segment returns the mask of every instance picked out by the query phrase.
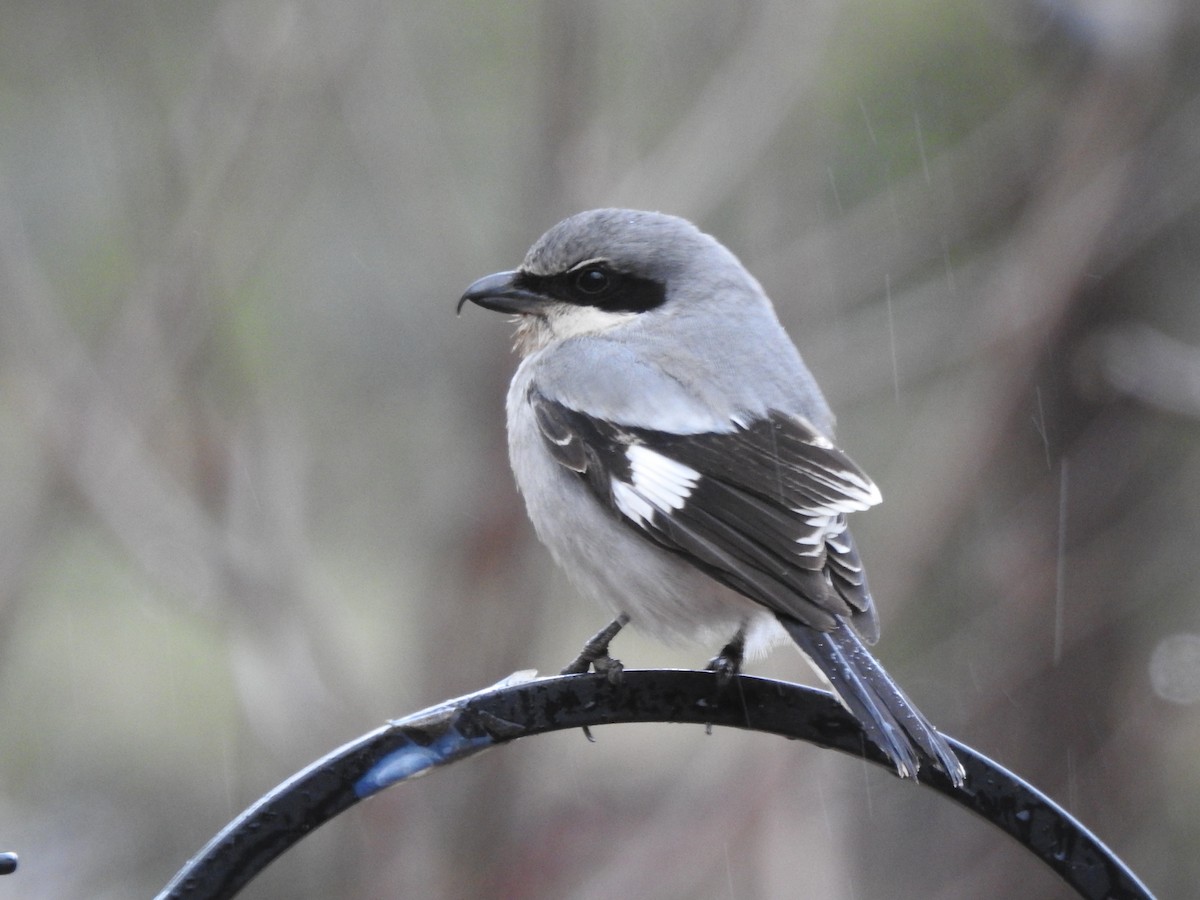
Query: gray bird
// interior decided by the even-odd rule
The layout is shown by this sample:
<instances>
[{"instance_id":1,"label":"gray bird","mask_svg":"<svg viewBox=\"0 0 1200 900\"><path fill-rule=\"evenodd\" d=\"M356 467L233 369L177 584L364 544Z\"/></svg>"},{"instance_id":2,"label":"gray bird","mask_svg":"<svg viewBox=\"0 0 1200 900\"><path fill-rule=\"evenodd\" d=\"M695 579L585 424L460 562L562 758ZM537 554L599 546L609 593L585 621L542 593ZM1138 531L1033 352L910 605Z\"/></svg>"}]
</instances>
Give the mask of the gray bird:
<instances>
[{"instance_id":1,"label":"gray bird","mask_svg":"<svg viewBox=\"0 0 1200 900\"><path fill-rule=\"evenodd\" d=\"M881 502L878 488L832 441L834 416L761 287L728 249L684 219L652 212L601 208L575 215L554 226L532 246L518 270L491 275L473 283L459 300L517 316L516 347L523 357L507 395L510 461L537 535L580 589L613 609L618 618L578 662L607 661L607 642L626 621L661 638L728 642L710 664L725 680L739 671L744 655L757 656L790 636L902 776L915 777L925 756L960 786L965 772L951 747L885 672L864 646L878 637L876 611L845 515Z\"/></svg>"}]
</instances>

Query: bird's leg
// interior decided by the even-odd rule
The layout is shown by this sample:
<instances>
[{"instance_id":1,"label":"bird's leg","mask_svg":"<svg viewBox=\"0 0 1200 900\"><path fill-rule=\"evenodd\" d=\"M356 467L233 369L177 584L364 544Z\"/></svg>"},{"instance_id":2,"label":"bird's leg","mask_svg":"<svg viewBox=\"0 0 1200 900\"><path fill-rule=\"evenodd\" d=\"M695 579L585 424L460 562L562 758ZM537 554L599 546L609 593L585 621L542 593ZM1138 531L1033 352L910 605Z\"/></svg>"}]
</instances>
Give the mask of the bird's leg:
<instances>
[{"instance_id":1,"label":"bird's leg","mask_svg":"<svg viewBox=\"0 0 1200 900\"><path fill-rule=\"evenodd\" d=\"M592 637L584 646L578 657L560 672L564 675L585 673L593 667L597 674L604 674L612 684L620 680L623 669L621 662L609 656L608 650L610 642L629 621L629 616L622 613L612 622Z\"/></svg>"},{"instance_id":2,"label":"bird's leg","mask_svg":"<svg viewBox=\"0 0 1200 900\"><path fill-rule=\"evenodd\" d=\"M717 677L719 685L723 687L729 683L734 677L740 673L744 657L746 630L744 624L723 648L718 655L711 659L705 668L710 671L714 672Z\"/></svg>"}]
</instances>

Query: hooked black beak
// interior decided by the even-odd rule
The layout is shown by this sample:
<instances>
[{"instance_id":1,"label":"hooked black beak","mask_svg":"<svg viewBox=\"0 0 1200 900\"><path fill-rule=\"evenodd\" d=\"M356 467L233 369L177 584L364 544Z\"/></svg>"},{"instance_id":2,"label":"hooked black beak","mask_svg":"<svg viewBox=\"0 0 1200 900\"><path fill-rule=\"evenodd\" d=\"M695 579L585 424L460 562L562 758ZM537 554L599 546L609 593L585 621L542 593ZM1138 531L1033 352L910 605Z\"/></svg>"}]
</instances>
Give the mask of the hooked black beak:
<instances>
[{"instance_id":1,"label":"hooked black beak","mask_svg":"<svg viewBox=\"0 0 1200 900\"><path fill-rule=\"evenodd\" d=\"M504 313L541 315L550 298L520 286L519 281L521 273L517 270L497 273L483 277L470 285L457 304L456 314L460 312L463 305L469 301L487 309Z\"/></svg>"}]
</instances>

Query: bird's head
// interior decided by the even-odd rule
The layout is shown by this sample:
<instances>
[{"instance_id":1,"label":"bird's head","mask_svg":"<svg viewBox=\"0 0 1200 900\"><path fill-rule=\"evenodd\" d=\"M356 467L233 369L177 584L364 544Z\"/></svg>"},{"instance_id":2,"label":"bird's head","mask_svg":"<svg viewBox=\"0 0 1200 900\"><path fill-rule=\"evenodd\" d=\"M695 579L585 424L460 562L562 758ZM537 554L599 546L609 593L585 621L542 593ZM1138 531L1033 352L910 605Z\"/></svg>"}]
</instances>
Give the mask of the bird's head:
<instances>
[{"instance_id":1,"label":"bird's head","mask_svg":"<svg viewBox=\"0 0 1200 900\"><path fill-rule=\"evenodd\" d=\"M732 303L748 294L762 298L758 285L728 249L684 219L659 213L620 209L598 209L576 214L558 223L534 243L518 269L486 276L472 284L459 300L459 309L468 301L489 309L518 316L517 347L524 355L558 341L586 334L601 334L617 328L638 327L716 303Z\"/></svg>"}]
</instances>

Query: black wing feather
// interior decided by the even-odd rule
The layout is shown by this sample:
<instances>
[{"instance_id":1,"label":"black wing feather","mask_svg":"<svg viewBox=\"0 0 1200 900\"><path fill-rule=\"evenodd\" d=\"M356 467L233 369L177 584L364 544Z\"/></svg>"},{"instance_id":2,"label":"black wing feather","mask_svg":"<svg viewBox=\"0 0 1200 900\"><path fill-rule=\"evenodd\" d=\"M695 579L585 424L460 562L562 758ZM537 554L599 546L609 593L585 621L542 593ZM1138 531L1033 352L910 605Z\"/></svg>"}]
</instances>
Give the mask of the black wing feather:
<instances>
[{"instance_id":1,"label":"black wing feather","mask_svg":"<svg viewBox=\"0 0 1200 900\"><path fill-rule=\"evenodd\" d=\"M703 499L693 494L686 505L671 516L657 517L652 526L668 537L673 548L704 564L703 568L719 581L775 611L794 616L811 627L826 630L835 626L835 614L849 615L852 611L831 588L821 571L789 563L785 557L773 552L745 531L705 507Z\"/></svg>"},{"instance_id":2,"label":"black wing feather","mask_svg":"<svg viewBox=\"0 0 1200 900\"><path fill-rule=\"evenodd\" d=\"M793 508L815 509L842 503L870 488L870 481L853 462L803 419L772 410L769 415L733 432L703 435L679 435L651 432L659 438L655 447L669 456L715 477Z\"/></svg>"},{"instance_id":3,"label":"black wing feather","mask_svg":"<svg viewBox=\"0 0 1200 900\"><path fill-rule=\"evenodd\" d=\"M878 496L869 479L850 460L803 419L778 412L725 433L682 435L614 424L580 412L533 391L529 396L548 450L559 463L582 476L600 500L623 520L664 548L682 555L719 581L778 613L823 631L835 628L838 616L849 616L868 642L877 634L872 603L856 548L845 526L843 510L867 508ZM683 503L672 509L655 508L652 515L630 515L615 491L630 488L635 480L630 449L641 446L698 474Z\"/></svg>"}]
</instances>

